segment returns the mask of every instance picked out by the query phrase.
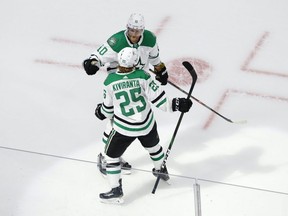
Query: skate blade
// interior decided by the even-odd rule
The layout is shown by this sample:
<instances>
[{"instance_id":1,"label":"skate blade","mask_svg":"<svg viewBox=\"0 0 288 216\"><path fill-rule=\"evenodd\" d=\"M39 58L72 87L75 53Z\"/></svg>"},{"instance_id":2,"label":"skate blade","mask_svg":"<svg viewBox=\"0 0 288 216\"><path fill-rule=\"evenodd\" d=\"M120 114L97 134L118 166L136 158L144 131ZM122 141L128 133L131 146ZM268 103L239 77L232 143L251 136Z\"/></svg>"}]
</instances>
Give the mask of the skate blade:
<instances>
[{"instance_id":1,"label":"skate blade","mask_svg":"<svg viewBox=\"0 0 288 216\"><path fill-rule=\"evenodd\" d=\"M131 170L123 169L121 169L121 174L126 175L130 175L132 173Z\"/></svg>"},{"instance_id":2,"label":"skate blade","mask_svg":"<svg viewBox=\"0 0 288 216\"><path fill-rule=\"evenodd\" d=\"M106 199L101 199L100 197L100 202L107 204L118 204L116 205L120 204L119 205L125 202L124 201L124 200L121 196L120 198L116 198Z\"/></svg>"},{"instance_id":3,"label":"skate blade","mask_svg":"<svg viewBox=\"0 0 288 216\"><path fill-rule=\"evenodd\" d=\"M166 180L160 179L168 185L171 185L170 179L165 181Z\"/></svg>"}]
</instances>

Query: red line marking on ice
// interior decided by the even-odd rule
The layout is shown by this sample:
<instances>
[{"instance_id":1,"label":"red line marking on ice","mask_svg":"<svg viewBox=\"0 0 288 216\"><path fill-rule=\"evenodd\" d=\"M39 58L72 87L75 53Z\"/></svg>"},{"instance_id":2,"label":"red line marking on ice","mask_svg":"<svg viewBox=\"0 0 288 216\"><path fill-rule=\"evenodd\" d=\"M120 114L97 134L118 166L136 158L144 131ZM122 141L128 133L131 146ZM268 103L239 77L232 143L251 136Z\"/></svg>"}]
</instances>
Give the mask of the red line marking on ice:
<instances>
[{"instance_id":1,"label":"red line marking on ice","mask_svg":"<svg viewBox=\"0 0 288 216\"><path fill-rule=\"evenodd\" d=\"M271 95L267 95L253 92L237 90L235 89L227 89L221 97L215 109L214 110L218 112L225 102L230 94L232 93L240 95L242 95L244 94L249 96L258 97L265 99L275 100L279 101L286 102L288 103L288 98L283 97L279 97ZM217 114L211 113L208 119L204 125L202 129L207 129L212 123L216 115Z\"/></svg>"},{"instance_id":2,"label":"red line marking on ice","mask_svg":"<svg viewBox=\"0 0 288 216\"><path fill-rule=\"evenodd\" d=\"M96 47L99 45L97 44L91 43L81 42L73 40L62 38L60 38L54 37L50 39L54 42L69 44L79 45L84 46L92 47Z\"/></svg>"},{"instance_id":3,"label":"red line marking on ice","mask_svg":"<svg viewBox=\"0 0 288 216\"><path fill-rule=\"evenodd\" d=\"M224 103L229 93L229 90L226 90L222 95L217 105L214 109L217 113L218 112ZM211 113L208 119L204 125L203 128L204 130L208 128L211 124L214 119L214 118L216 114L212 113Z\"/></svg>"},{"instance_id":4,"label":"red line marking on ice","mask_svg":"<svg viewBox=\"0 0 288 216\"><path fill-rule=\"evenodd\" d=\"M273 76L276 76L286 78L288 77L288 74L279 73L275 72L261 70L251 69L247 69L244 71L249 72L251 72L261 74Z\"/></svg>"},{"instance_id":5,"label":"red line marking on ice","mask_svg":"<svg viewBox=\"0 0 288 216\"><path fill-rule=\"evenodd\" d=\"M155 35L159 35L162 31L163 30L165 25L170 21L171 17L169 16L165 17L160 23L160 24L156 30L154 31Z\"/></svg>"},{"instance_id":6,"label":"red line marking on ice","mask_svg":"<svg viewBox=\"0 0 288 216\"><path fill-rule=\"evenodd\" d=\"M61 62L57 62L52 60L44 59L37 59L36 58L35 63L38 63L52 65L61 66L73 68L82 69L82 66L80 65L69 63Z\"/></svg>"},{"instance_id":7,"label":"red line marking on ice","mask_svg":"<svg viewBox=\"0 0 288 216\"><path fill-rule=\"evenodd\" d=\"M242 70L246 71L252 60L253 59L254 59L256 55L262 46L264 42L269 35L269 32L264 32L264 33L260 38L256 44L253 50L248 57L244 63L241 68Z\"/></svg>"},{"instance_id":8,"label":"red line marking on ice","mask_svg":"<svg viewBox=\"0 0 288 216\"><path fill-rule=\"evenodd\" d=\"M252 61L259 52L261 48L262 48L265 41L268 37L271 34L268 32L264 32L263 34L258 41L255 46L253 50L249 55L247 59L245 61L241 68L241 70L245 71L246 72L251 72L259 74L277 76L287 78L288 76L288 74L281 73L273 71L269 71L254 69L249 67Z\"/></svg>"},{"instance_id":9,"label":"red line marking on ice","mask_svg":"<svg viewBox=\"0 0 288 216\"><path fill-rule=\"evenodd\" d=\"M271 95L267 95L253 92L246 91L242 91L234 89L230 89L229 92L238 94L247 94L245 95L260 97L266 99L276 100L284 102L287 102L288 104L288 98L275 96Z\"/></svg>"}]
</instances>

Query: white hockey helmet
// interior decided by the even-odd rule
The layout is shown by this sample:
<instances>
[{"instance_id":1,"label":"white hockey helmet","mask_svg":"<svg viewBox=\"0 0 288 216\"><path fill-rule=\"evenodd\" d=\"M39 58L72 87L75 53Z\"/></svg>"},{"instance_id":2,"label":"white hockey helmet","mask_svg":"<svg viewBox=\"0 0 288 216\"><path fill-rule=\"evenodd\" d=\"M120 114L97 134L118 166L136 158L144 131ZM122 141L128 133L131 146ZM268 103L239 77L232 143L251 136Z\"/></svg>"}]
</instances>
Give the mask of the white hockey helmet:
<instances>
[{"instance_id":1,"label":"white hockey helmet","mask_svg":"<svg viewBox=\"0 0 288 216\"><path fill-rule=\"evenodd\" d=\"M123 48L118 54L118 58L119 66L127 68L131 68L137 65L139 58L138 52L137 49L129 47L125 47L127 48Z\"/></svg>"},{"instance_id":2,"label":"white hockey helmet","mask_svg":"<svg viewBox=\"0 0 288 216\"><path fill-rule=\"evenodd\" d=\"M134 29L141 29L143 30L145 28L144 17L142 14L138 13L133 13L129 18L127 24L127 28Z\"/></svg>"}]
</instances>

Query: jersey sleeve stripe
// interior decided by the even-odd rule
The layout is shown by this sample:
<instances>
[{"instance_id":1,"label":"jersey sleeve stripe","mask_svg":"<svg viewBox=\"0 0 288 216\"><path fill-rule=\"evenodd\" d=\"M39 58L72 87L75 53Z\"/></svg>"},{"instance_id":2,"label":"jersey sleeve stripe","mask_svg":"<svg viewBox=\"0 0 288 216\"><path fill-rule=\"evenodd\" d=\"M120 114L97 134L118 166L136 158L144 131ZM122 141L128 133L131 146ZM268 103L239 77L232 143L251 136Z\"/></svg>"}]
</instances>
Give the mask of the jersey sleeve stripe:
<instances>
[{"instance_id":1,"label":"jersey sleeve stripe","mask_svg":"<svg viewBox=\"0 0 288 216\"><path fill-rule=\"evenodd\" d=\"M101 107L101 111L102 111L108 115L112 115L114 111L113 107L108 108L108 109L104 106Z\"/></svg>"},{"instance_id":2,"label":"jersey sleeve stripe","mask_svg":"<svg viewBox=\"0 0 288 216\"><path fill-rule=\"evenodd\" d=\"M103 103L102 105L107 109L110 110L108 109L113 109L115 107L111 106L107 106Z\"/></svg>"},{"instance_id":3,"label":"jersey sleeve stripe","mask_svg":"<svg viewBox=\"0 0 288 216\"><path fill-rule=\"evenodd\" d=\"M149 59L155 59L159 57L159 53L155 56L149 56Z\"/></svg>"},{"instance_id":4,"label":"jersey sleeve stripe","mask_svg":"<svg viewBox=\"0 0 288 216\"><path fill-rule=\"evenodd\" d=\"M167 99L165 98L155 106L158 108L163 104L167 102Z\"/></svg>"},{"instance_id":5,"label":"jersey sleeve stripe","mask_svg":"<svg viewBox=\"0 0 288 216\"><path fill-rule=\"evenodd\" d=\"M158 101L162 99L162 98L165 94L165 91L162 91L162 92L158 97L151 101L152 104L154 104Z\"/></svg>"}]
</instances>

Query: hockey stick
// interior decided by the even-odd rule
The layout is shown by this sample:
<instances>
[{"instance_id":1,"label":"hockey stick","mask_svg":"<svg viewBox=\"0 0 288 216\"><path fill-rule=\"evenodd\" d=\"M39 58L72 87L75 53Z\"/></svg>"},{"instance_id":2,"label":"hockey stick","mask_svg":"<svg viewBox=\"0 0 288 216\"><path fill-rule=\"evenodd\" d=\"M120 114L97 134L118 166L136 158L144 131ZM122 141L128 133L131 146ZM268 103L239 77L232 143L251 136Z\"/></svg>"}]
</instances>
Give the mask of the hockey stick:
<instances>
[{"instance_id":1,"label":"hockey stick","mask_svg":"<svg viewBox=\"0 0 288 216\"><path fill-rule=\"evenodd\" d=\"M213 109L211 108L207 105L198 99L191 95L190 97L200 104L216 114L221 117L225 120L231 123L242 124L247 122L246 120L238 121L233 121L230 119L222 115ZM174 87L179 90L183 93L187 95L189 94L184 90L172 82L168 80L167 82ZM151 72L155 74L155 71L154 71L150 69Z\"/></svg>"},{"instance_id":2,"label":"hockey stick","mask_svg":"<svg viewBox=\"0 0 288 216\"><path fill-rule=\"evenodd\" d=\"M163 173L163 170L165 166L169 155L173 144L177 133L183 117L184 116L184 112L181 112L180 116L175 129L169 145L167 150L163 161L161 166L160 173ZM183 65L188 71L192 77L192 83L190 89L188 94L187 92L187 99L189 99L191 95L195 84L197 80L197 76L196 72L193 67L189 62L185 61L181 63L183 64ZM152 191L152 194L154 194L156 190L160 180L160 175L158 175Z\"/></svg>"}]
</instances>

